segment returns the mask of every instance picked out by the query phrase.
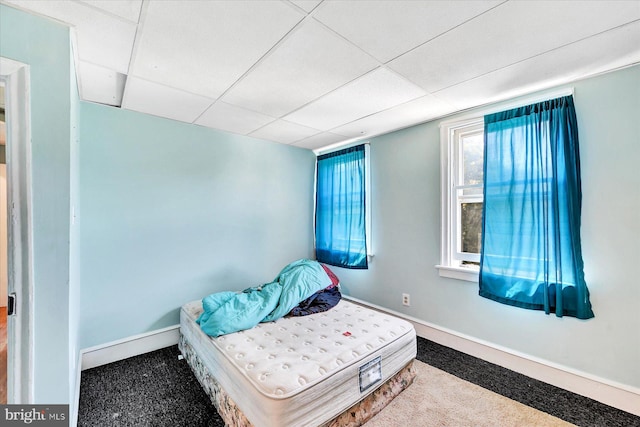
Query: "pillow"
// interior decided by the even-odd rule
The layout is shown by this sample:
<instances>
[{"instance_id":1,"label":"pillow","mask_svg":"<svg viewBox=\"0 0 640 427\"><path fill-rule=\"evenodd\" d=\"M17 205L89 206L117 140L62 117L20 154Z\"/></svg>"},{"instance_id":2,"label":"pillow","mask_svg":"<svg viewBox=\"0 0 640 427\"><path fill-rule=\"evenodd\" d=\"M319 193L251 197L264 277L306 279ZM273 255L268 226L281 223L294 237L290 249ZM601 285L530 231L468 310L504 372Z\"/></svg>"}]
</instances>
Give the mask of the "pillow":
<instances>
[{"instance_id":1,"label":"pillow","mask_svg":"<svg viewBox=\"0 0 640 427\"><path fill-rule=\"evenodd\" d=\"M333 271L330 270L329 267L324 264L321 264L321 265L331 280L332 284L325 289L330 289L334 287L339 285L340 282L338 278Z\"/></svg>"}]
</instances>

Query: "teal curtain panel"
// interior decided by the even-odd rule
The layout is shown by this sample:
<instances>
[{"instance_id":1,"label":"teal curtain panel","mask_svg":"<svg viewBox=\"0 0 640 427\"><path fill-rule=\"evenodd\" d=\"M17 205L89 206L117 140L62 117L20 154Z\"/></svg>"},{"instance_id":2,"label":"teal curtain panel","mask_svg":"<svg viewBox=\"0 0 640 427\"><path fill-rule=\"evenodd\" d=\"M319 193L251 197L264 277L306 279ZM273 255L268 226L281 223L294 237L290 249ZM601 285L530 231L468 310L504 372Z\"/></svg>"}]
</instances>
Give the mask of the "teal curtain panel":
<instances>
[{"instance_id":1,"label":"teal curtain panel","mask_svg":"<svg viewBox=\"0 0 640 427\"><path fill-rule=\"evenodd\" d=\"M529 309L542 310L546 313L588 319L594 317L584 276L580 236L581 218L581 183L577 121L572 95L485 116L485 139L483 227L479 285L479 295L506 304Z\"/></svg>"},{"instance_id":2,"label":"teal curtain panel","mask_svg":"<svg viewBox=\"0 0 640 427\"><path fill-rule=\"evenodd\" d=\"M316 259L320 262L336 266L354 269L368 269L366 248L365 201L365 145L360 145L319 156L317 160L317 181L315 231Z\"/></svg>"}]
</instances>

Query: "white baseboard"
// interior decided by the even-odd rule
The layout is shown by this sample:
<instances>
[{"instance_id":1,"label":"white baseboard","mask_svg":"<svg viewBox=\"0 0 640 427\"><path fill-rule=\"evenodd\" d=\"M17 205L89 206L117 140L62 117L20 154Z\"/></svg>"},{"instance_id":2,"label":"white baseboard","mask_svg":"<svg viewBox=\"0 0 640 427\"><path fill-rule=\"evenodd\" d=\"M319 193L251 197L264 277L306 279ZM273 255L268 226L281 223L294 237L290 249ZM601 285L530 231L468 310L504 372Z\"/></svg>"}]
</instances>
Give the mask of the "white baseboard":
<instances>
[{"instance_id":1,"label":"white baseboard","mask_svg":"<svg viewBox=\"0 0 640 427\"><path fill-rule=\"evenodd\" d=\"M530 377L592 399L633 414L640 416L640 388L618 383L529 355L522 353L440 327L410 316L349 296L343 295L344 298L365 306L405 319L414 325L417 335L440 344L520 373Z\"/></svg>"},{"instance_id":2,"label":"white baseboard","mask_svg":"<svg viewBox=\"0 0 640 427\"><path fill-rule=\"evenodd\" d=\"M443 345L490 362L544 382L598 401L633 414L640 416L640 389L638 388L615 382L541 359L449 330L413 317L345 295L344 298L380 311L405 319L413 324L417 335ZM177 344L179 337L179 324L166 328L81 350L81 369L84 370ZM79 396L79 374L77 396Z\"/></svg>"},{"instance_id":3,"label":"white baseboard","mask_svg":"<svg viewBox=\"0 0 640 427\"><path fill-rule=\"evenodd\" d=\"M84 370L121 360L173 345L178 344L179 334L179 325L174 325L165 328L129 337L104 344L81 350L81 369Z\"/></svg>"}]
</instances>

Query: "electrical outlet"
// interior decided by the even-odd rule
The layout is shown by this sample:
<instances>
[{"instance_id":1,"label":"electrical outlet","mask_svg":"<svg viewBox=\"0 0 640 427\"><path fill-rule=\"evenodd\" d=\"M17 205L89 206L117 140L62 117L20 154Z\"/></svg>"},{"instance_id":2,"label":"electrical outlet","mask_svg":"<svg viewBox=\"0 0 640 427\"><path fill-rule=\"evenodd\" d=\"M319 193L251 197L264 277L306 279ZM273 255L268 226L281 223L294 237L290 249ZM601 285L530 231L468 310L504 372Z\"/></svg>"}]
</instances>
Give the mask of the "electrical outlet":
<instances>
[{"instance_id":1,"label":"electrical outlet","mask_svg":"<svg viewBox=\"0 0 640 427\"><path fill-rule=\"evenodd\" d=\"M410 295L406 293L403 293L402 296L402 304L405 306L410 306Z\"/></svg>"}]
</instances>

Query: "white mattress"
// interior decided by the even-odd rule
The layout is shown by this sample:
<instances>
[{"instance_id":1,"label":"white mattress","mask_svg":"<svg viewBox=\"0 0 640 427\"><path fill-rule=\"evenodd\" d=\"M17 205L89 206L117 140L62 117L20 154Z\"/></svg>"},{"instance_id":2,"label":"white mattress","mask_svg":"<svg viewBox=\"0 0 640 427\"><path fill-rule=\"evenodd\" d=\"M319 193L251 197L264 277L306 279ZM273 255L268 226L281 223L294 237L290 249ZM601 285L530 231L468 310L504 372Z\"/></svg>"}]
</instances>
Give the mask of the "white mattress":
<instances>
[{"instance_id":1,"label":"white mattress","mask_svg":"<svg viewBox=\"0 0 640 427\"><path fill-rule=\"evenodd\" d=\"M181 312L181 332L189 342L211 374L256 427L317 426L333 418L364 398L414 359L416 354L416 335L413 326L407 321L369 309L342 299L337 306L326 312L300 317L281 318L274 322L263 323L251 329L213 338L203 333L195 321L202 311L201 300L183 305Z\"/></svg>"}]
</instances>

